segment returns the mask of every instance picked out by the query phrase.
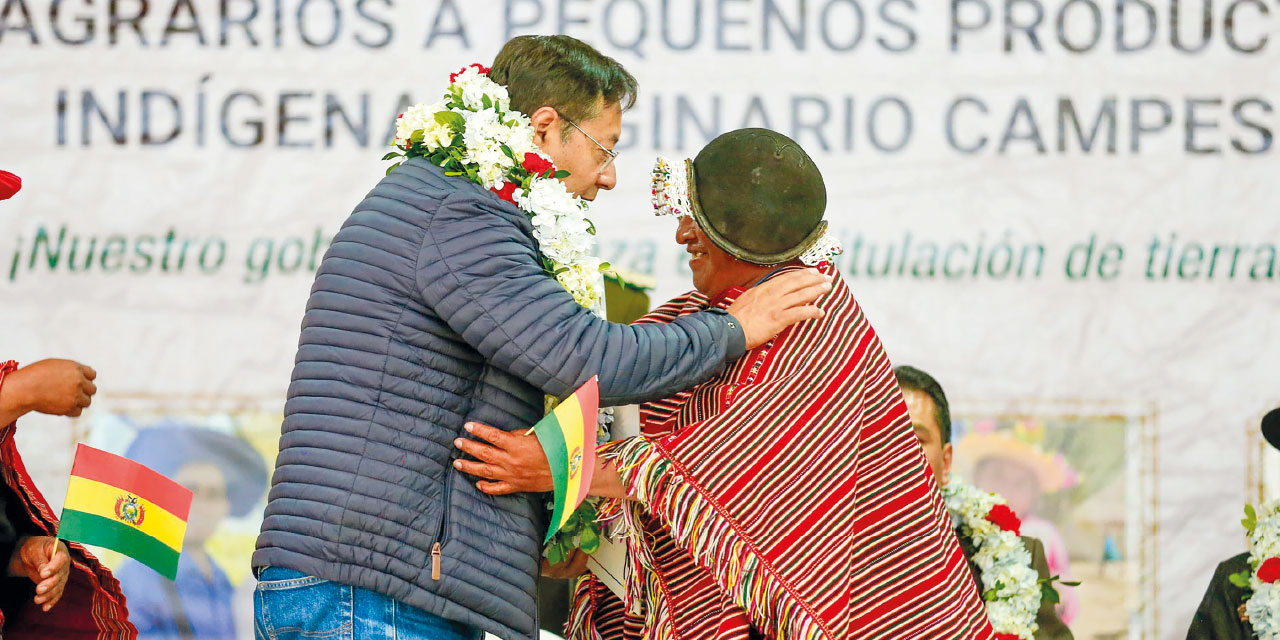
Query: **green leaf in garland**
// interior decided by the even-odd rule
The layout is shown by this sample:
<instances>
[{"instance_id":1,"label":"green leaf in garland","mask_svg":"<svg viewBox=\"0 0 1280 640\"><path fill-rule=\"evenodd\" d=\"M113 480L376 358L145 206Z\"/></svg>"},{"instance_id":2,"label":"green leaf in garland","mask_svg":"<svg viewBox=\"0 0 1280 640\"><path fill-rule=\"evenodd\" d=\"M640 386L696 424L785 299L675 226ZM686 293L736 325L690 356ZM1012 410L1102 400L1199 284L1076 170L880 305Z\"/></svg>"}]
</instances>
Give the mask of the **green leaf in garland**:
<instances>
[{"instance_id":1,"label":"green leaf in garland","mask_svg":"<svg viewBox=\"0 0 1280 640\"><path fill-rule=\"evenodd\" d=\"M1229 581L1236 587L1244 589L1251 589L1250 572L1249 570L1245 570L1228 576Z\"/></svg>"},{"instance_id":2,"label":"green leaf in garland","mask_svg":"<svg viewBox=\"0 0 1280 640\"><path fill-rule=\"evenodd\" d=\"M392 171L399 167L401 163L399 162L398 162L394 164L388 167L388 168L385 175L389 175Z\"/></svg>"},{"instance_id":3,"label":"green leaf in garland","mask_svg":"<svg viewBox=\"0 0 1280 640\"><path fill-rule=\"evenodd\" d=\"M487 94L482 96L482 105L483 109L489 109L493 107L493 104L489 96Z\"/></svg>"},{"instance_id":4,"label":"green leaf in garland","mask_svg":"<svg viewBox=\"0 0 1280 640\"><path fill-rule=\"evenodd\" d=\"M591 235L596 235L597 232L593 222L587 219L588 225L588 233Z\"/></svg>"},{"instance_id":5,"label":"green leaf in garland","mask_svg":"<svg viewBox=\"0 0 1280 640\"><path fill-rule=\"evenodd\" d=\"M1042 601L1057 604L1061 602L1060 594L1058 592L1049 581L1041 581L1041 597Z\"/></svg>"},{"instance_id":6,"label":"green leaf in garland","mask_svg":"<svg viewBox=\"0 0 1280 640\"><path fill-rule=\"evenodd\" d=\"M502 151L506 156L514 161L516 160L513 150L506 144L501 144L500 147Z\"/></svg>"},{"instance_id":7,"label":"green leaf in garland","mask_svg":"<svg viewBox=\"0 0 1280 640\"><path fill-rule=\"evenodd\" d=\"M382 161L386 161L400 156L401 154L397 151L393 151L386 154L382 157Z\"/></svg>"},{"instance_id":8,"label":"green leaf in garland","mask_svg":"<svg viewBox=\"0 0 1280 640\"><path fill-rule=\"evenodd\" d=\"M446 170L445 175L451 177L455 177L463 175L463 172L451 171L447 171Z\"/></svg>"},{"instance_id":9,"label":"green leaf in garland","mask_svg":"<svg viewBox=\"0 0 1280 640\"><path fill-rule=\"evenodd\" d=\"M1256 509L1251 505L1245 505L1244 509L1246 516L1241 522L1247 531L1248 535L1252 536L1256 528L1258 519Z\"/></svg>"},{"instance_id":10,"label":"green leaf in garland","mask_svg":"<svg viewBox=\"0 0 1280 640\"><path fill-rule=\"evenodd\" d=\"M570 172L563 170L557 170L551 177L558 179L563 179L569 176Z\"/></svg>"},{"instance_id":11,"label":"green leaf in garland","mask_svg":"<svg viewBox=\"0 0 1280 640\"><path fill-rule=\"evenodd\" d=\"M455 133L462 133L465 129L465 120L462 115L452 111L440 111L435 114L434 118L437 123L445 126L449 126Z\"/></svg>"},{"instance_id":12,"label":"green leaf in garland","mask_svg":"<svg viewBox=\"0 0 1280 640\"><path fill-rule=\"evenodd\" d=\"M410 142L411 146L420 144L423 140L425 135L425 131L420 129L413 132L410 137Z\"/></svg>"}]
</instances>

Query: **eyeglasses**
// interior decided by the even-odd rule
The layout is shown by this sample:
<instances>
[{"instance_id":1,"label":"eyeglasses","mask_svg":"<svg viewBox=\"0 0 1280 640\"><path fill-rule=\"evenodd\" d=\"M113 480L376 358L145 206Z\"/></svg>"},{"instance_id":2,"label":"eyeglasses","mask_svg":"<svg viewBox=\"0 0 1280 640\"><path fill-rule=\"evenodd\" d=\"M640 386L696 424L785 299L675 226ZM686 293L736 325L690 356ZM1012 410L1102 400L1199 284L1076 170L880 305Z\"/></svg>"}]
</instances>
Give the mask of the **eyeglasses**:
<instances>
[{"instance_id":1,"label":"eyeglasses","mask_svg":"<svg viewBox=\"0 0 1280 640\"><path fill-rule=\"evenodd\" d=\"M619 152L607 148L598 141L583 129L574 121L558 111L557 112L562 118L576 129L606 154L606 158L600 166L598 171L603 172L611 165L618 156Z\"/></svg>"}]
</instances>

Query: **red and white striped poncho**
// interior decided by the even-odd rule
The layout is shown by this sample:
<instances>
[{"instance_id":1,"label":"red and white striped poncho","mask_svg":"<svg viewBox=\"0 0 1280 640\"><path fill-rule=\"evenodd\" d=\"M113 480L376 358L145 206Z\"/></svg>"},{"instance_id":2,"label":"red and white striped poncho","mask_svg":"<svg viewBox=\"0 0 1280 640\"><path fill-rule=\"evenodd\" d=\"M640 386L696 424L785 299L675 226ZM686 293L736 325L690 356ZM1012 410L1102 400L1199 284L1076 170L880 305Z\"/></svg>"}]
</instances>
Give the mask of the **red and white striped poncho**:
<instances>
[{"instance_id":1,"label":"red and white striped poncho","mask_svg":"<svg viewBox=\"0 0 1280 640\"><path fill-rule=\"evenodd\" d=\"M642 406L643 436L608 445L604 453L616 460L630 494L638 499L623 508L632 560L627 580L631 610L591 576L579 583L567 631L573 640L633 638L748 639L751 627L774 639L935 638L950 640L989 639L993 635L937 488L910 425L906 408L882 345L838 273L832 291L819 304L826 312L822 319L797 325L746 355L718 377L671 398ZM740 288L712 303L696 292L670 301L639 322L670 322L674 317L729 304Z\"/></svg>"}]
</instances>

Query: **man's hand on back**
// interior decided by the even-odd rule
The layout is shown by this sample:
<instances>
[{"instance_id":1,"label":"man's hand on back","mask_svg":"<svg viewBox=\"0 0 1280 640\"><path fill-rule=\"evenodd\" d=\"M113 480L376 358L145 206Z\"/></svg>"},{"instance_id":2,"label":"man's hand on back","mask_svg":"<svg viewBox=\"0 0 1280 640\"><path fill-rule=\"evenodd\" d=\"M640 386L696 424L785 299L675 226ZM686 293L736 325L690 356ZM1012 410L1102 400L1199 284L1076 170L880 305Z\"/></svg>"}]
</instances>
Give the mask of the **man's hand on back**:
<instances>
[{"instance_id":1,"label":"man's hand on back","mask_svg":"<svg viewBox=\"0 0 1280 640\"><path fill-rule=\"evenodd\" d=\"M814 268L782 274L744 292L727 310L740 324L746 338L746 349L752 349L766 343L783 330L796 323L822 317L823 311L812 304L832 289L832 279Z\"/></svg>"},{"instance_id":2,"label":"man's hand on back","mask_svg":"<svg viewBox=\"0 0 1280 640\"><path fill-rule=\"evenodd\" d=\"M454 462L455 468L465 473L485 479L476 484L482 492L492 495L503 495L519 492L551 492L554 486L548 463L536 435L519 432L506 432L489 426L476 423L467 423L464 428L477 440L458 438L454 445L479 461L459 459Z\"/></svg>"}]
</instances>

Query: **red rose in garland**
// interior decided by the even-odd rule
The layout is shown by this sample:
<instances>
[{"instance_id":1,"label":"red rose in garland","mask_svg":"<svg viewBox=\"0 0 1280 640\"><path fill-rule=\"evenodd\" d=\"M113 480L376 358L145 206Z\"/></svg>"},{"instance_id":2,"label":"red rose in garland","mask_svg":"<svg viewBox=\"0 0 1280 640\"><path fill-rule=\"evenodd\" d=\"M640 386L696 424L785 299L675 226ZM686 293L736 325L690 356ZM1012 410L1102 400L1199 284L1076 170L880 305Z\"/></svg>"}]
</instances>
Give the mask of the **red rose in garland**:
<instances>
[{"instance_id":1,"label":"red rose in garland","mask_svg":"<svg viewBox=\"0 0 1280 640\"><path fill-rule=\"evenodd\" d=\"M1276 557L1271 557L1264 561L1259 567L1257 571L1257 576L1259 580L1265 583L1274 583L1280 580L1280 558Z\"/></svg>"},{"instance_id":2,"label":"red rose in garland","mask_svg":"<svg viewBox=\"0 0 1280 640\"><path fill-rule=\"evenodd\" d=\"M490 72L490 68L484 66L478 63L474 63L465 66L457 72L450 74L450 82L451 84L455 82L458 76L464 73L470 68L475 68L482 74L487 74Z\"/></svg>"},{"instance_id":3,"label":"red rose in garland","mask_svg":"<svg viewBox=\"0 0 1280 640\"><path fill-rule=\"evenodd\" d=\"M1006 505L1002 504L997 504L992 506L985 519L995 524L1003 530L1012 532L1016 535L1020 535L1020 528L1021 524L1020 520L1013 510Z\"/></svg>"},{"instance_id":4,"label":"red rose in garland","mask_svg":"<svg viewBox=\"0 0 1280 640\"><path fill-rule=\"evenodd\" d=\"M532 175L542 176L549 170L555 169L552 162L535 153L526 153L521 166Z\"/></svg>"},{"instance_id":5,"label":"red rose in garland","mask_svg":"<svg viewBox=\"0 0 1280 640\"><path fill-rule=\"evenodd\" d=\"M519 185L511 182L506 182L501 189L490 189L502 199L515 205L514 194Z\"/></svg>"}]
</instances>

